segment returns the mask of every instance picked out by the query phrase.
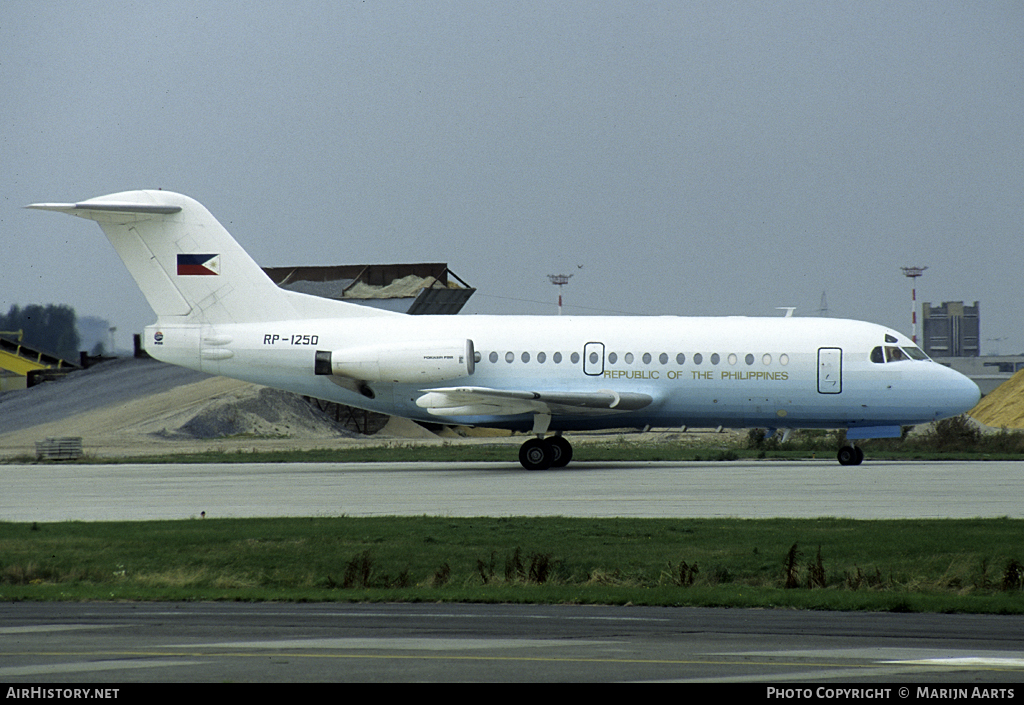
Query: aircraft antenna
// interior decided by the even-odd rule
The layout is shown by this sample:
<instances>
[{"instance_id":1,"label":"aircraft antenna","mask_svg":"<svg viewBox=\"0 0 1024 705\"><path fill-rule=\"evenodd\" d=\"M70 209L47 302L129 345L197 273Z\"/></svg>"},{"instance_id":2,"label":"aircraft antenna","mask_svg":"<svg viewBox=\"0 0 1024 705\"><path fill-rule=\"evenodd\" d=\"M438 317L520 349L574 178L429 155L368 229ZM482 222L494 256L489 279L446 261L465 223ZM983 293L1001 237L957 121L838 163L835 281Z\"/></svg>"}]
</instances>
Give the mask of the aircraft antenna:
<instances>
[{"instance_id":1,"label":"aircraft antenna","mask_svg":"<svg viewBox=\"0 0 1024 705\"><path fill-rule=\"evenodd\" d=\"M911 279L912 283L911 313L912 323L912 340L916 345L917 339L916 335L917 331L916 302L916 278L920 277L928 267L901 267L905 276Z\"/></svg>"},{"instance_id":2,"label":"aircraft antenna","mask_svg":"<svg viewBox=\"0 0 1024 705\"><path fill-rule=\"evenodd\" d=\"M567 284L569 280L573 275L571 274L567 275L563 274L549 274L548 277L551 283L559 287L558 304L558 314L562 315L562 287Z\"/></svg>"},{"instance_id":3,"label":"aircraft antenna","mask_svg":"<svg viewBox=\"0 0 1024 705\"><path fill-rule=\"evenodd\" d=\"M826 291L823 290L821 297L820 304L818 311L819 317L827 317L829 312L826 294Z\"/></svg>"}]
</instances>

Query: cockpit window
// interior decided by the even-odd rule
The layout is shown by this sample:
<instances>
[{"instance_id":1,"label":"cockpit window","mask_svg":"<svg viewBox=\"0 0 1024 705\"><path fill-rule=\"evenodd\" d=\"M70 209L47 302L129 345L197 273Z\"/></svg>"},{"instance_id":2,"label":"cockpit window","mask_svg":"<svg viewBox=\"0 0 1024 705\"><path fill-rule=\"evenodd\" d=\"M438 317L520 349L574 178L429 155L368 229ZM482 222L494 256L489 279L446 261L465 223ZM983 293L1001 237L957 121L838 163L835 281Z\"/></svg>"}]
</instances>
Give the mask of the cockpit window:
<instances>
[{"instance_id":1,"label":"cockpit window","mask_svg":"<svg viewBox=\"0 0 1024 705\"><path fill-rule=\"evenodd\" d=\"M910 359L899 347L891 346L886 346L885 348L886 362L895 362Z\"/></svg>"},{"instance_id":2,"label":"cockpit window","mask_svg":"<svg viewBox=\"0 0 1024 705\"><path fill-rule=\"evenodd\" d=\"M888 345L875 347L871 352L870 359L873 363L884 363L911 360L929 360L928 356L919 348L912 345L908 345L901 347Z\"/></svg>"}]
</instances>

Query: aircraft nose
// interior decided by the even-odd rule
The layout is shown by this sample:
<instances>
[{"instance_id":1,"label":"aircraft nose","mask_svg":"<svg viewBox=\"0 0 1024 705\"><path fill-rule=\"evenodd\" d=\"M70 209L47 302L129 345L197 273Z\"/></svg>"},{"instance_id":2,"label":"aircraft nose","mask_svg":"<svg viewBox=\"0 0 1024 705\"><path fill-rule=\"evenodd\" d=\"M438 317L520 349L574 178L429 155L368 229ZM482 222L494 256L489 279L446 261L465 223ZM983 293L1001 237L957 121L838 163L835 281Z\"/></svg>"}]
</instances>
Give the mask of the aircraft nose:
<instances>
[{"instance_id":1,"label":"aircraft nose","mask_svg":"<svg viewBox=\"0 0 1024 705\"><path fill-rule=\"evenodd\" d=\"M973 409L978 403L981 397L981 393L977 384L964 375L953 370L948 370L952 378L949 382L947 396L947 408L949 416L959 415Z\"/></svg>"}]
</instances>

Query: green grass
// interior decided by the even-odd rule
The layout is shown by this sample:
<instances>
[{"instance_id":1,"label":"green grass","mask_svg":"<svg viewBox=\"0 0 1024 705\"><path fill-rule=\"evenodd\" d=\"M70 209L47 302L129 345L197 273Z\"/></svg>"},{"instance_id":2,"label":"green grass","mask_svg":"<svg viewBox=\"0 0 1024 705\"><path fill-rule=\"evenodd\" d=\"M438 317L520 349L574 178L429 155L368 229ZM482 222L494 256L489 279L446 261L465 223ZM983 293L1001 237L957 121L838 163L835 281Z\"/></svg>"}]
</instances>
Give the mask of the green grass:
<instances>
[{"instance_id":1,"label":"green grass","mask_svg":"<svg viewBox=\"0 0 1024 705\"><path fill-rule=\"evenodd\" d=\"M859 610L1003 613L1024 613L1021 561L1024 557L1024 521L1007 519L906 521L499 518L340 518L238 519L138 522L0 523L0 600L267 600L292 601L442 601L682 605ZM798 556L788 569L787 559L795 543ZM799 587L785 588L791 578Z\"/></svg>"}]
</instances>

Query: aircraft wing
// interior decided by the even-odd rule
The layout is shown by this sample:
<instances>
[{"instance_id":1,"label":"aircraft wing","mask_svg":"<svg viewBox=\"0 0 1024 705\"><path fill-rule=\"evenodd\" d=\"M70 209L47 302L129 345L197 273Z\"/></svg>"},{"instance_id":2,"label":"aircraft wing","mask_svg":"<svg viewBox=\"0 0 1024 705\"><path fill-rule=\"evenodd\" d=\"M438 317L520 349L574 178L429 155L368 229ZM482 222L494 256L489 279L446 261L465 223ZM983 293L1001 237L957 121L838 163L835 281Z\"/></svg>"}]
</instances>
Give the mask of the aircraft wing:
<instances>
[{"instance_id":1,"label":"aircraft wing","mask_svg":"<svg viewBox=\"0 0 1024 705\"><path fill-rule=\"evenodd\" d=\"M425 393L415 401L418 406L437 416L510 416L531 413L536 413L560 416L576 416L626 412L639 410L652 403L653 398L645 394L604 390L592 392L544 392L498 389L482 387L451 387L421 390Z\"/></svg>"}]
</instances>

